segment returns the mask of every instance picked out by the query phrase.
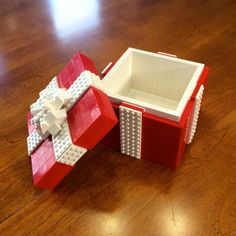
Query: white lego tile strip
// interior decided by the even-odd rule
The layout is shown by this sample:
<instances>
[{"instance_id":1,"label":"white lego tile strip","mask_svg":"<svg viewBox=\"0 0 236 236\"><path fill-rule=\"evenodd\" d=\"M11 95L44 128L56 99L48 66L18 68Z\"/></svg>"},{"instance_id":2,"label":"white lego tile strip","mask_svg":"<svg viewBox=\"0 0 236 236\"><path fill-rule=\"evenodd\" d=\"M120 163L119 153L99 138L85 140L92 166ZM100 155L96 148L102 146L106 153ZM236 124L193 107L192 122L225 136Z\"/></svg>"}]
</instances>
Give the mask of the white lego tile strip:
<instances>
[{"instance_id":1,"label":"white lego tile strip","mask_svg":"<svg viewBox=\"0 0 236 236\"><path fill-rule=\"evenodd\" d=\"M142 112L122 106L119 107L120 125L120 135L121 149L121 153L128 155L135 158L140 159L141 157L141 147L142 127Z\"/></svg>"},{"instance_id":2,"label":"white lego tile strip","mask_svg":"<svg viewBox=\"0 0 236 236\"><path fill-rule=\"evenodd\" d=\"M73 83L68 90L68 91L72 96L72 97L71 101L67 104L66 109L69 110L84 93L89 87L91 85L90 80L86 72L87 71L85 71L80 74L80 75Z\"/></svg>"},{"instance_id":3,"label":"white lego tile strip","mask_svg":"<svg viewBox=\"0 0 236 236\"><path fill-rule=\"evenodd\" d=\"M196 96L194 104L193 111L189 119L186 131L185 140L186 143L189 144L191 143L195 134L198 120L201 104L201 102L203 94L204 89L204 85L202 85L199 89L199 90Z\"/></svg>"},{"instance_id":4,"label":"white lego tile strip","mask_svg":"<svg viewBox=\"0 0 236 236\"><path fill-rule=\"evenodd\" d=\"M67 121L66 121L62 124L62 128L59 132L55 137L53 135L52 139L54 148L55 157L58 162L73 166L87 151L85 148L80 147L73 144L71 139L69 127Z\"/></svg>"},{"instance_id":5,"label":"white lego tile strip","mask_svg":"<svg viewBox=\"0 0 236 236\"><path fill-rule=\"evenodd\" d=\"M54 137L53 135L52 139L54 147L55 158L58 160L70 146L71 145L71 141L70 134L69 134L67 122L64 122L64 124L62 124L61 131Z\"/></svg>"},{"instance_id":6,"label":"white lego tile strip","mask_svg":"<svg viewBox=\"0 0 236 236\"><path fill-rule=\"evenodd\" d=\"M58 160L61 163L65 163L63 164L71 165L73 166L87 151L87 149L72 144L65 152L62 157Z\"/></svg>"},{"instance_id":7,"label":"white lego tile strip","mask_svg":"<svg viewBox=\"0 0 236 236\"><path fill-rule=\"evenodd\" d=\"M100 85L101 82L100 77L91 72L86 70L87 71L83 71L80 75L69 88L68 91L72 96L72 98L70 102L68 103L66 107L67 111L71 109L72 107L76 102L84 93L91 85L100 89L101 86Z\"/></svg>"},{"instance_id":8,"label":"white lego tile strip","mask_svg":"<svg viewBox=\"0 0 236 236\"><path fill-rule=\"evenodd\" d=\"M37 130L35 129L27 138L28 156L29 154L30 156L39 145L43 140L43 139Z\"/></svg>"}]
</instances>

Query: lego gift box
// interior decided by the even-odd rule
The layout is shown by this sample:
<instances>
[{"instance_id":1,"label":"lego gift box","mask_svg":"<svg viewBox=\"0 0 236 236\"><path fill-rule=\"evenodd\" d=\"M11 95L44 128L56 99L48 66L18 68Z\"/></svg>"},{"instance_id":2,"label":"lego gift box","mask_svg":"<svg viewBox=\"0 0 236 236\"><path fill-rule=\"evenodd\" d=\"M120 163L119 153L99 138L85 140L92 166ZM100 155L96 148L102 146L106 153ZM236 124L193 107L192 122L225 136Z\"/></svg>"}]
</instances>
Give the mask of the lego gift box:
<instances>
[{"instance_id":1,"label":"lego gift box","mask_svg":"<svg viewBox=\"0 0 236 236\"><path fill-rule=\"evenodd\" d=\"M174 169L179 165L185 145L192 141L196 128L201 101L208 70L203 64L179 59L164 55L129 48L114 65L110 64L103 73L103 80L99 77L93 61L80 53L76 54L59 74L51 80L47 87L39 93L39 98L31 106L27 116L29 137L27 137L28 153L31 158L33 180L34 186L52 189L73 169L80 158L88 151L96 146L100 141L119 150L124 154L139 159L146 159Z\"/></svg>"}]
</instances>

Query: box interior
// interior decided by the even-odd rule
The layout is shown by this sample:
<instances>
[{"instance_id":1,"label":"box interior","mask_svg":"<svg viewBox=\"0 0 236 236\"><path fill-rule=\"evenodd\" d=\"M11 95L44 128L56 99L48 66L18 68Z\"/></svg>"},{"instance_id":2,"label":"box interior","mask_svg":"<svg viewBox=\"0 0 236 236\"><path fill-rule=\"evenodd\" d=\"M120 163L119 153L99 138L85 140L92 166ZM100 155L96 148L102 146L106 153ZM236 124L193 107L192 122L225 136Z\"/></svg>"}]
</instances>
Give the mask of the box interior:
<instances>
[{"instance_id":1,"label":"box interior","mask_svg":"<svg viewBox=\"0 0 236 236\"><path fill-rule=\"evenodd\" d=\"M139 50L129 48L123 55L109 72L103 79L103 87L107 93L111 98L130 103L146 108L151 108L160 113L165 117L165 114L173 115L179 113L178 108L185 94L185 100L190 98L192 92L197 82L199 75L199 70L202 69L202 64L179 59ZM193 79L192 89L187 90L187 89ZM180 114L177 115L177 120L179 119Z\"/></svg>"}]
</instances>

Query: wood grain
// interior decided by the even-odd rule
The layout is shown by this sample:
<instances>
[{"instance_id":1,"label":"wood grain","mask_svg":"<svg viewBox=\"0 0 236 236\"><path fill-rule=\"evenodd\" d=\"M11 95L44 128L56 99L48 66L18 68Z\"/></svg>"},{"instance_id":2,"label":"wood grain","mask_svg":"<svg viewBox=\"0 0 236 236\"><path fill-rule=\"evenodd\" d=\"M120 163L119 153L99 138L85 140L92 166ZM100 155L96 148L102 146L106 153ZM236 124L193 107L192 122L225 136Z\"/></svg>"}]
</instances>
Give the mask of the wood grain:
<instances>
[{"instance_id":1,"label":"wood grain","mask_svg":"<svg viewBox=\"0 0 236 236\"><path fill-rule=\"evenodd\" d=\"M183 0L114 1L96 0L79 1L73 0L34 0L0 0L0 145L0 235L116 235L199 236L218 235L231 236L236 235L236 80L236 2L232 0L203 1ZM211 67L208 85L205 94L197 132L194 142L187 148L184 160L177 171L172 171L145 161L137 161L120 154L109 148L100 145L81 161L78 166L54 191L40 190L32 186L31 168L26 148L26 126L25 115L30 105L52 77L58 73L75 52L80 51L93 58L100 72L108 62L116 60L129 46L152 51L162 51L178 55L179 57L204 63Z\"/></svg>"}]
</instances>

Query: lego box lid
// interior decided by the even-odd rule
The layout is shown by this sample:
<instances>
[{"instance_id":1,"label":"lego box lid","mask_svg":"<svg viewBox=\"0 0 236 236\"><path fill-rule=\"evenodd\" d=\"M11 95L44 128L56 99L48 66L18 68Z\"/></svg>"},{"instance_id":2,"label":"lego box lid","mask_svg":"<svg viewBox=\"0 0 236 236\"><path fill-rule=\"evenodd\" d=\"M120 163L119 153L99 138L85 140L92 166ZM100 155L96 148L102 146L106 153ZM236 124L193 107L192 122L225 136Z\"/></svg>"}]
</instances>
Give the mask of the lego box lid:
<instances>
[{"instance_id":1,"label":"lego box lid","mask_svg":"<svg viewBox=\"0 0 236 236\"><path fill-rule=\"evenodd\" d=\"M79 147L83 154L89 149L91 149L116 125L118 121L108 97L100 88L100 78L97 74L97 71L92 60L80 53L77 53L64 68L48 85L45 89L40 92L39 97L36 102L31 105L29 114L27 118L28 124L29 135L27 139L28 151L30 156L41 146L44 141L48 139L52 140L56 160L65 164L74 165L78 158L67 160L63 157L69 147Z\"/></svg>"}]
</instances>

